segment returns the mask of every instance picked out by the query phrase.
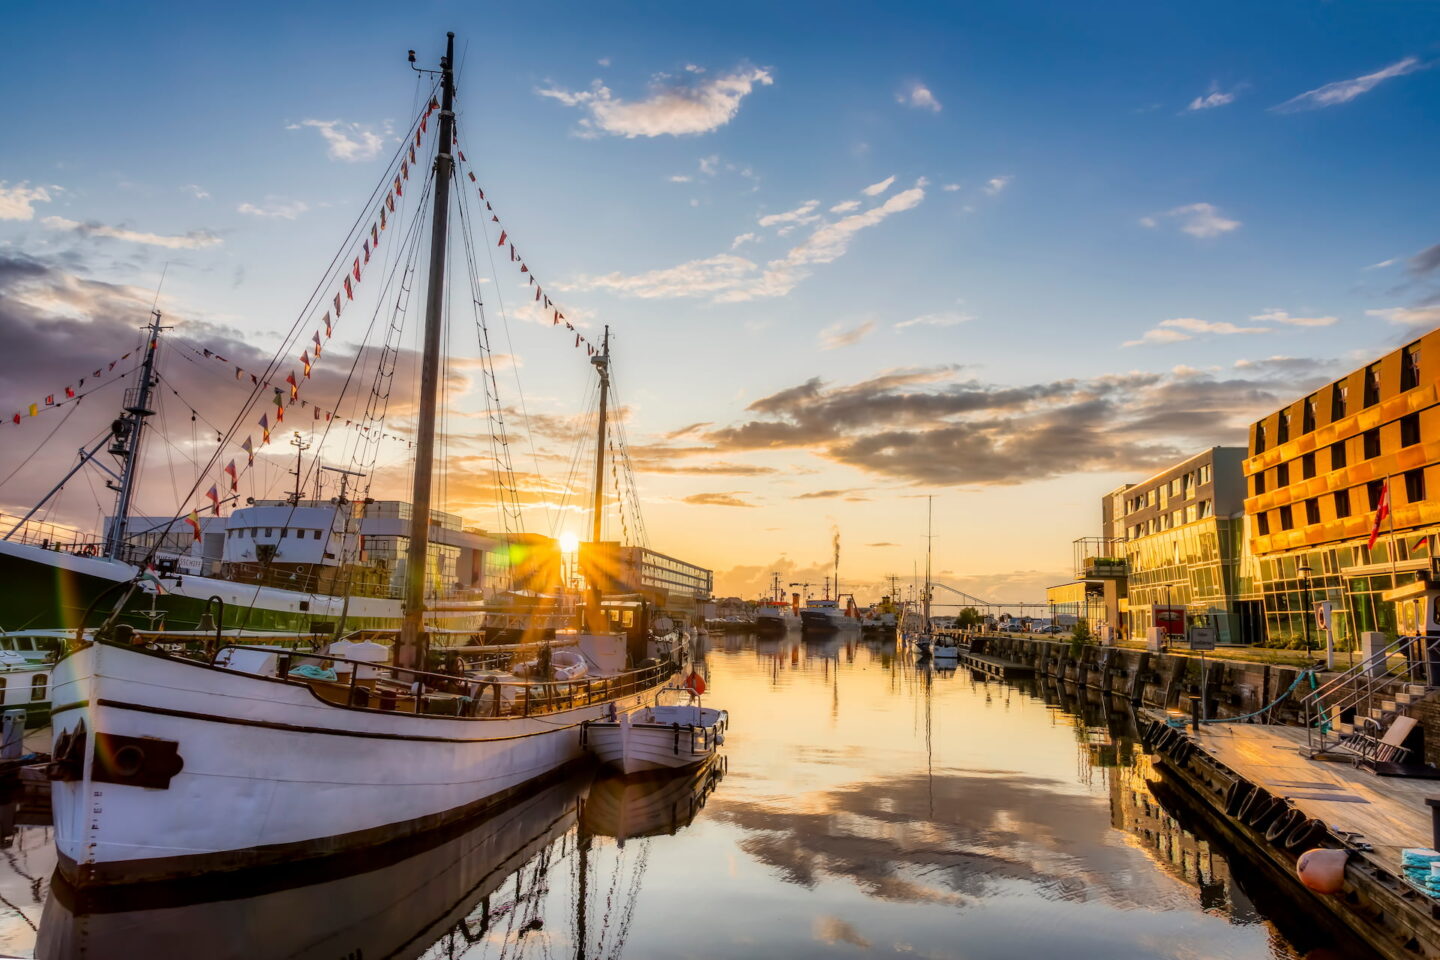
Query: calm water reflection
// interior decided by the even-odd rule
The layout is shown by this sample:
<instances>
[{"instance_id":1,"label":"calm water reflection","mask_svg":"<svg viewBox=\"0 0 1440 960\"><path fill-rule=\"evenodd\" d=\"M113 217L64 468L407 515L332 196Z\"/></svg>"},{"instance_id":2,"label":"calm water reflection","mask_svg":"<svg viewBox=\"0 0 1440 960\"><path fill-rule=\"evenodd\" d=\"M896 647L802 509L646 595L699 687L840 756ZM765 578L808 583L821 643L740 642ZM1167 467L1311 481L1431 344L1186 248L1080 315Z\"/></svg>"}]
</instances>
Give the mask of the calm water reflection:
<instances>
[{"instance_id":1,"label":"calm water reflection","mask_svg":"<svg viewBox=\"0 0 1440 960\"><path fill-rule=\"evenodd\" d=\"M1131 746L1129 716L1097 703L1067 701L1061 689L987 684L965 674L939 675L875 645L716 638L705 660L713 702L731 710L724 762L680 780L571 779L461 834L336 880L291 875L282 889L232 891L222 902L113 903L92 910L58 889L46 896L44 835L26 830L17 840L25 852L1 877L0 953L49 957L435 957L809 957L904 953L922 957L1251 958L1354 955L1355 945L1330 943L1303 918L1289 918L1284 896L1257 905L1245 891L1268 891L1158 803L1149 762ZM38 942L32 926L44 903Z\"/></svg>"}]
</instances>

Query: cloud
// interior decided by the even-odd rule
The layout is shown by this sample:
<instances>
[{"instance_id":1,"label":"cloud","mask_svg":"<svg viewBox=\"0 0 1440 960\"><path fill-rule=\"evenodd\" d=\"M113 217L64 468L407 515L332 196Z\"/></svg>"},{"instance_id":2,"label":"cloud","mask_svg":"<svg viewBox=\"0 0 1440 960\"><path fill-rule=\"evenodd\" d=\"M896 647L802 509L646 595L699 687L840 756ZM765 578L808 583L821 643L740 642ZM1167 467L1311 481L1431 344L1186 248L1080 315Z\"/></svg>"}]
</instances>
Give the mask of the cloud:
<instances>
[{"instance_id":1,"label":"cloud","mask_svg":"<svg viewBox=\"0 0 1440 960\"><path fill-rule=\"evenodd\" d=\"M1390 258L1370 265L1363 268L1363 269L1368 270L1380 269L1389 267L1395 264L1399 260L1396 258Z\"/></svg>"},{"instance_id":2,"label":"cloud","mask_svg":"<svg viewBox=\"0 0 1440 960\"><path fill-rule=\"evenodd\" d=\"M741 67L729 72L710 76L693 73L683 79L661 76L652 83L645 100L627 101L615 97L610 89L597 79L587 91L568 91L556 88L538 89L536 94L582 110L588 115L579 122L583 132L592 136L607 133L628 138L693 135L707 133L727 124L735 117L744 98L758 86L772 85L773 78L769 68Z\"/></svg>"},{"instance_id":3,"label":"cloud","mask_svg":"<svg viewBox=\"0 0 1440 960\"><path fill-rule=\"evenodd\" d=\"M1195 318L1174 318L1162 321L1154 328L1146 332L1140 339L1127 341L1121 345L1126 347L1164 343L1172 343L1193 339L1193 334L1234 335L1241 334L1260 334L1272 332L1270 327L1241 327L1226 321L1207 321Z\"/></svg>"},{"instance_id":4,"label":"cloud","mask_svg":"<svg viewBox=\"0 0 1440 960\"><path fill-rule=\"evenodd\" d=\"M1368 92L1385 80L1415 72L1425 67L1416 56L1408 56L1373 73L1346 80L1332 82L1301 94L1270 109L1275 111L1290 112L1323 108L1346 103Z\"/></svg>"},{"instance_id":5,"label":"cloud","mask_svg":"<svg viewBox=\"0 0 1440 960\"><path fill-rule=\"evenodd\" d=\"M1243 224L1239 221L1225 218L1214 204L1201 202L1177 207L1165 212L1162 216L1177 219L1183 232L1199 238L1212 238L1237 229ZM1143 217L1140 221L1142 225L1152 229L1160 223L1155 217Z\"/></svg>"},{"instance_id":6,"label":"cloud","mask_svg":"<svg viewBox=\"0 0 1440 960\"><path fill-rule=\"evenodd\" d=\"M1400 326L1424 326L1440 324L1440 305L1414 308L1397 307L1367 310L1366 315Z\"/></svg>"},{"instance_id":7,"label":"cloud","mask_svg":"<svg viewBox=\"0 0 1440 960\"><path fill-rule=\"evenodd\" d=\"M1199 111L1216 108L1232 103L1236 98L1238 91L1222 92L1212 87L1211 92L1205 96L1194 98L1187 107L1186 111Z\"/></svg>"},{"instance_id":8,"label":"cloud","mask_svg":"<svg viewBox=\"0 0 1440 960\"><path fill-rule=\"evenodd\" d=\"M1338 322L1338 318L1334 316L1304 317L1296 317L1289 315L1286 311L1275 308L1270 308L1264 312L1250 317L1251 320L1263 322L1271 322L1294 326L1307 327L1318 327L1331 326Z\"/></svg>"},{"instance_id":9,"label":"cloud","mask_svg":"<svg viewBox=\"0 0 1440 960\"><path fill-rule=\"evenodd\" d=\"M896 330L917 326L948 327L957 325L975 319L972 315L951 311L923 315L895 324Z\"/></svg>"},{"instance_id":10,"label":"cloud","mask_svg":"<svg viewBox=\"0 0 1440 960\"><path fill-rule=\"evenodd\" d=\"M1421 277L1433 272L1440 268L1440 244L1435 244L1413 255L1407 260L1406 269L1412 276ZM1394 261L1387 261L1383 264L1377 264L1376 266L1387 265Z\"/></svg>"},{"instance_id":11,"label":"cloud","mask_svg":"<svg viewBox=\"0 0 1440 960\"><path fill-rule=\"evenodd\" d=\"M257 205L247 202L243 202L236 207L238 213L264 218L294 220L309 209L309 205L302 201L283 201L275 198L267 197L263 205Z\"/></svg>"},{"instance_id":12,"label":"cloud","mask_svg":"<svg viewBox=\"0 0 1440 960\"><path fill-rule=\"evenodd\" d=\"M343 162L360 162L373 159L379 155L384 146L384 138L368 126L357 123L340 120L327 120L306 119L297 124L291 125L289 129L304 127L316 129L327 143L327 154L331 159Z\"/></svg>"},{"instance_id":13,"label":"cloud","mask_svg":"<svg viewBox=\"0 0 1440 960\"><path fill-rule=\"evenodd\" d=\"M794 495L793 499L801 500L814 499L832 499L845 498L856 493L863 492L865 488L852 488L850 489L826 489Z\"/></svg>"},{"instance_id":14,"label":"cloud","mask_svg":"<svg viewBox=\"0 0 1440 960\"><path fill-rule=\"evenodd\" d=\"M111 226L92 221L81 222L53 216L42 219L41 223L49 229L70 231L86 237L97 237L113 239L171 249L201 249L220 245L224 240L211 231L201 229L190 231L182 235L163 235L135 231L124 228Z\"/></svg>"},{"instance_id":15,"label":"cloud","mask_svg":"<svg viewBox=\"0 0 1440 960\"><path fill-rule=\"evenodd\" d=\"M1013 180L1013 175L1000 175L992 178L988 180L984 189L986 193L993 196L998 194L1004 190Z\"/></svg>"},{"instance_id":16,"label":"cloud","mask_svg":"<svg viewBox=\"0 0 1440 960\"><path fill-rule=\"evenodd\" d=\"M746 243L757 242L762 238L757 234L752 232L748 232L737 236L733 239L730 248L733 251Z\"/></svg>"},{"instance_id":17,"label":"cloud","mask_svg":"<svg viewBox=\"0 0 1440 960\"><path fill-rule=\"evenodd\" d=\"M866 547L877 548L893 547L900 546L900 544L889 542L885 542L881 542L869 543L865 544Z\"/></svg>"},{"instance_id":18,"label":"cloud","mask_svg":"<svg viewBox=\"0 0 1440 960\"><path fill-rule=\"evenodd\" d=\"M669 177L669 181L675 183L689 183L693 181L693 177L686 175L673 175Z\"/></svg>"},{"instance_id":19,"label":"cloud","mask_svg":"<svg viewBox=\"0 0 1440 960\"><path fill-rule=\"evenodd\" d=\"M803 225L818 221L820 217L813 212L819 205L819 200L811 200L790 211L760 217L757 222L763 227L768 227L785 224Z\"/></svg>"},{"instance_id":20,"label":"cloud","mask_svg":"<svg viewBox=\"0 0 1440 960\"><path fill-rule=\"evenodd\" d=\"M821 349L828 351L852 345L862 340L874 332L876 325L873 321L867 321L854 328L846 329L837 323L821 331L819 337Z\"/></svg>"},{"instance_id":21,"label":"cloud","mask_svg":"<svg viewBox=\"0 0 1440 960\"><path fill-rule=\"evenodd\" d=\"M746 408L751 418L706 432L692 449L695 455L737 454L744 451L800 450L868 474L918 484L1013 484L1081 472L1148 472L1202 446L1243 442L1248 423L1331 376L1334 362L1290 360L1282 364L1258 364L1241 376L1224 376L1214 371L1116 374L1022 384L991 384L961 377L954 367L891 370L858 383L832 384L815 377L755 401ZM687 448L669 448L671 458L685 457Z\"/></svg>"},{"instance_id":22,"label":"cloud","mask_svg":"<svg viewBox=\"0 0 1440 960\"><path fill-rule=\"evenodd\" d=\"M838 214L851 212L857 209L861 206L861 202L857 200L846 200L829 207L829 212Z\"/></svg>"},{"instance_id":23,"label":"cloud","mask_svg":"<svg viewBox=\"0 0 1440 960\"><path fill-rule=\"evenodd\" d=\"M883 193L891 187L895 181L896 177L892 175L883 180L863 188L862 193L868 196L874 197Z\"/></svg>"},{"instance_id":24,"label":"cloud","mask_svg":"<svg viewBox=\"0 0 1440 960\"><path fill-rule=\"evenodd\" d=\"M599 290L642 299L704 297L716 302L740 302L784 296L809 275L809 267L832 262L845 254L856 235L895 214L917 207L925 197L924 187L917 186L890 196L884 203L833 222L818 222L810 234L782 257L768 261L762 269L757 263L729 252L635 275L627 275L616 272L604 275L582 275L562 289ZM761 218L762 225L784 224L784 229L822 220L813 212L819 201L811 201L792 211Z\"/></svg>"},{"instance_id":25,"label":"cloud","mask_svg":"<svg viewBox=\"0 0 1440 960\"><path fill-rule=\"evenodd\" d=\"M697 493L682 498L681 502L692 505L754 508L758 505L743 500L729 493L720 493Z\"/></svg>"},{"instance_id":26,"label":"cloud","mask_svg":"<svg viewBox=\"0 0 1440 960\"><path fill-rule=\"evenodd\" d=\"M180 191L190 194L194 199L201 200L208 199L212 196L208 191L196 184L188 184L178 187Z\"/></svg>"},{"instance_id":27,"label":"cloud","mask_svg":"<svg viewBox=\"0 0 1440 960\"><path fill-rule=\"evenodd\" d=\"M942 105L934 95L930 89L920 82L916 81L911 83L906 91L896 96L896 102L913 108L929 110L938 114L943 109Z\"/></svg>"},{"instance_id":28,"label":"cloud","mask_svg":"<svg viewBox=\"0 0 1440 960\"><path fill-rule=\"evenodd\" d=\"M941 189L945 192L955 192L961 190L961 185L957 183L949 183L942 185Z\"/></svg>"},{"instance_id":29,"label":"cloud","mask_svg":"<svg viewBox=\"0 0 1440 960\"><path fill-rule=\"evenodd\" d=\"M37 202L52 202L51 189L58 192L58 188L46 188L42 186L30 187L28 181L22 181L11 187L7 187L7 182L0 179L0 220L32 220L35 213L33 204Z\"/></svg>"}]
</instances>

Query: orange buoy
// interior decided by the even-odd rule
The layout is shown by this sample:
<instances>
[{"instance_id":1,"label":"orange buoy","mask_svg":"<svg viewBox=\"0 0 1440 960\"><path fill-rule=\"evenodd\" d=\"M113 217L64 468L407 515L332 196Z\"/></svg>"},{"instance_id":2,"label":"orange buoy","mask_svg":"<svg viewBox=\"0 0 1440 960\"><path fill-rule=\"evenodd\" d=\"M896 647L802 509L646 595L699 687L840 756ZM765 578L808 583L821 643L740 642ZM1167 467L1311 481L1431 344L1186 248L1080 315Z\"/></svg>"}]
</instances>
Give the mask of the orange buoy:
<instances>
[{"instance_id":1,"label":"orange buoy","mask_svg":"<svg viewBox=\"0 0 1440 960\"><path fill-rule=\"evenodd\" d=\"M1344 887L1345 867L1349 856L1348 851L1340 849L1316 848L1306 852L1298 858L1296 868L1299 879L1306 888L1314 892L1327 895L1339 894Z\"/></svg>"}]
</instances>

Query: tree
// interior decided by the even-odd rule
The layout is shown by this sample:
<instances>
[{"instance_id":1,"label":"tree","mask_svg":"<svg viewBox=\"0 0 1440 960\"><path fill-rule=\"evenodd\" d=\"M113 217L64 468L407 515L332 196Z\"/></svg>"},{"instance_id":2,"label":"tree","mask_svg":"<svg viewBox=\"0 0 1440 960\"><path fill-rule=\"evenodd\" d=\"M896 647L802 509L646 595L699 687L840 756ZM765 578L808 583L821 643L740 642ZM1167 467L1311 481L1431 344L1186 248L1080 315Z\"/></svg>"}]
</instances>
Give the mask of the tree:
<instances>
[{"instance_id":1,"label":"tree","mask_svg":"<svg viewBox=\"0 0 1440 960\"><path fill-rule=\"evenodd\" d=\"M956 619L957 626L961 628L971 628L979 626L982 622L982 617L976 608L972 607L966 607L961 609Z\"/></svg>"}]
</instances>

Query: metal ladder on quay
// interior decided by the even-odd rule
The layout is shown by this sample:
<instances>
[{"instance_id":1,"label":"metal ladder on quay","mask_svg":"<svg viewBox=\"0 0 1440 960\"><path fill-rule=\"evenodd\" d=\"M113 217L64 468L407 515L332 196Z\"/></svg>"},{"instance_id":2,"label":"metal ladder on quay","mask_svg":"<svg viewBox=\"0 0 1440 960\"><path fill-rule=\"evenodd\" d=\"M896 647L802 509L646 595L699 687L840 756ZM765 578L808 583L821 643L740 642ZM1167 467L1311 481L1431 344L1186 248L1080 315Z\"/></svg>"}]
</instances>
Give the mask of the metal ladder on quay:
<instances>
[{"instance_id":1,"label":"metal ladder on quay","mask_svg":"<svg viewBox=\"0 0 1440 960\"><path fill-rule=\"evenodd\" d=\"M1440 668L1440 637L1401 637L1310 691L1302 699L1307 735L1307 754L1313 759L1340 760L1375 771L1380 764L1403 762L1411 752L1402 744L1418 722L1410 713L1410 708L1437 688L1436 668Z\"/></svg>"}]
</instances>

